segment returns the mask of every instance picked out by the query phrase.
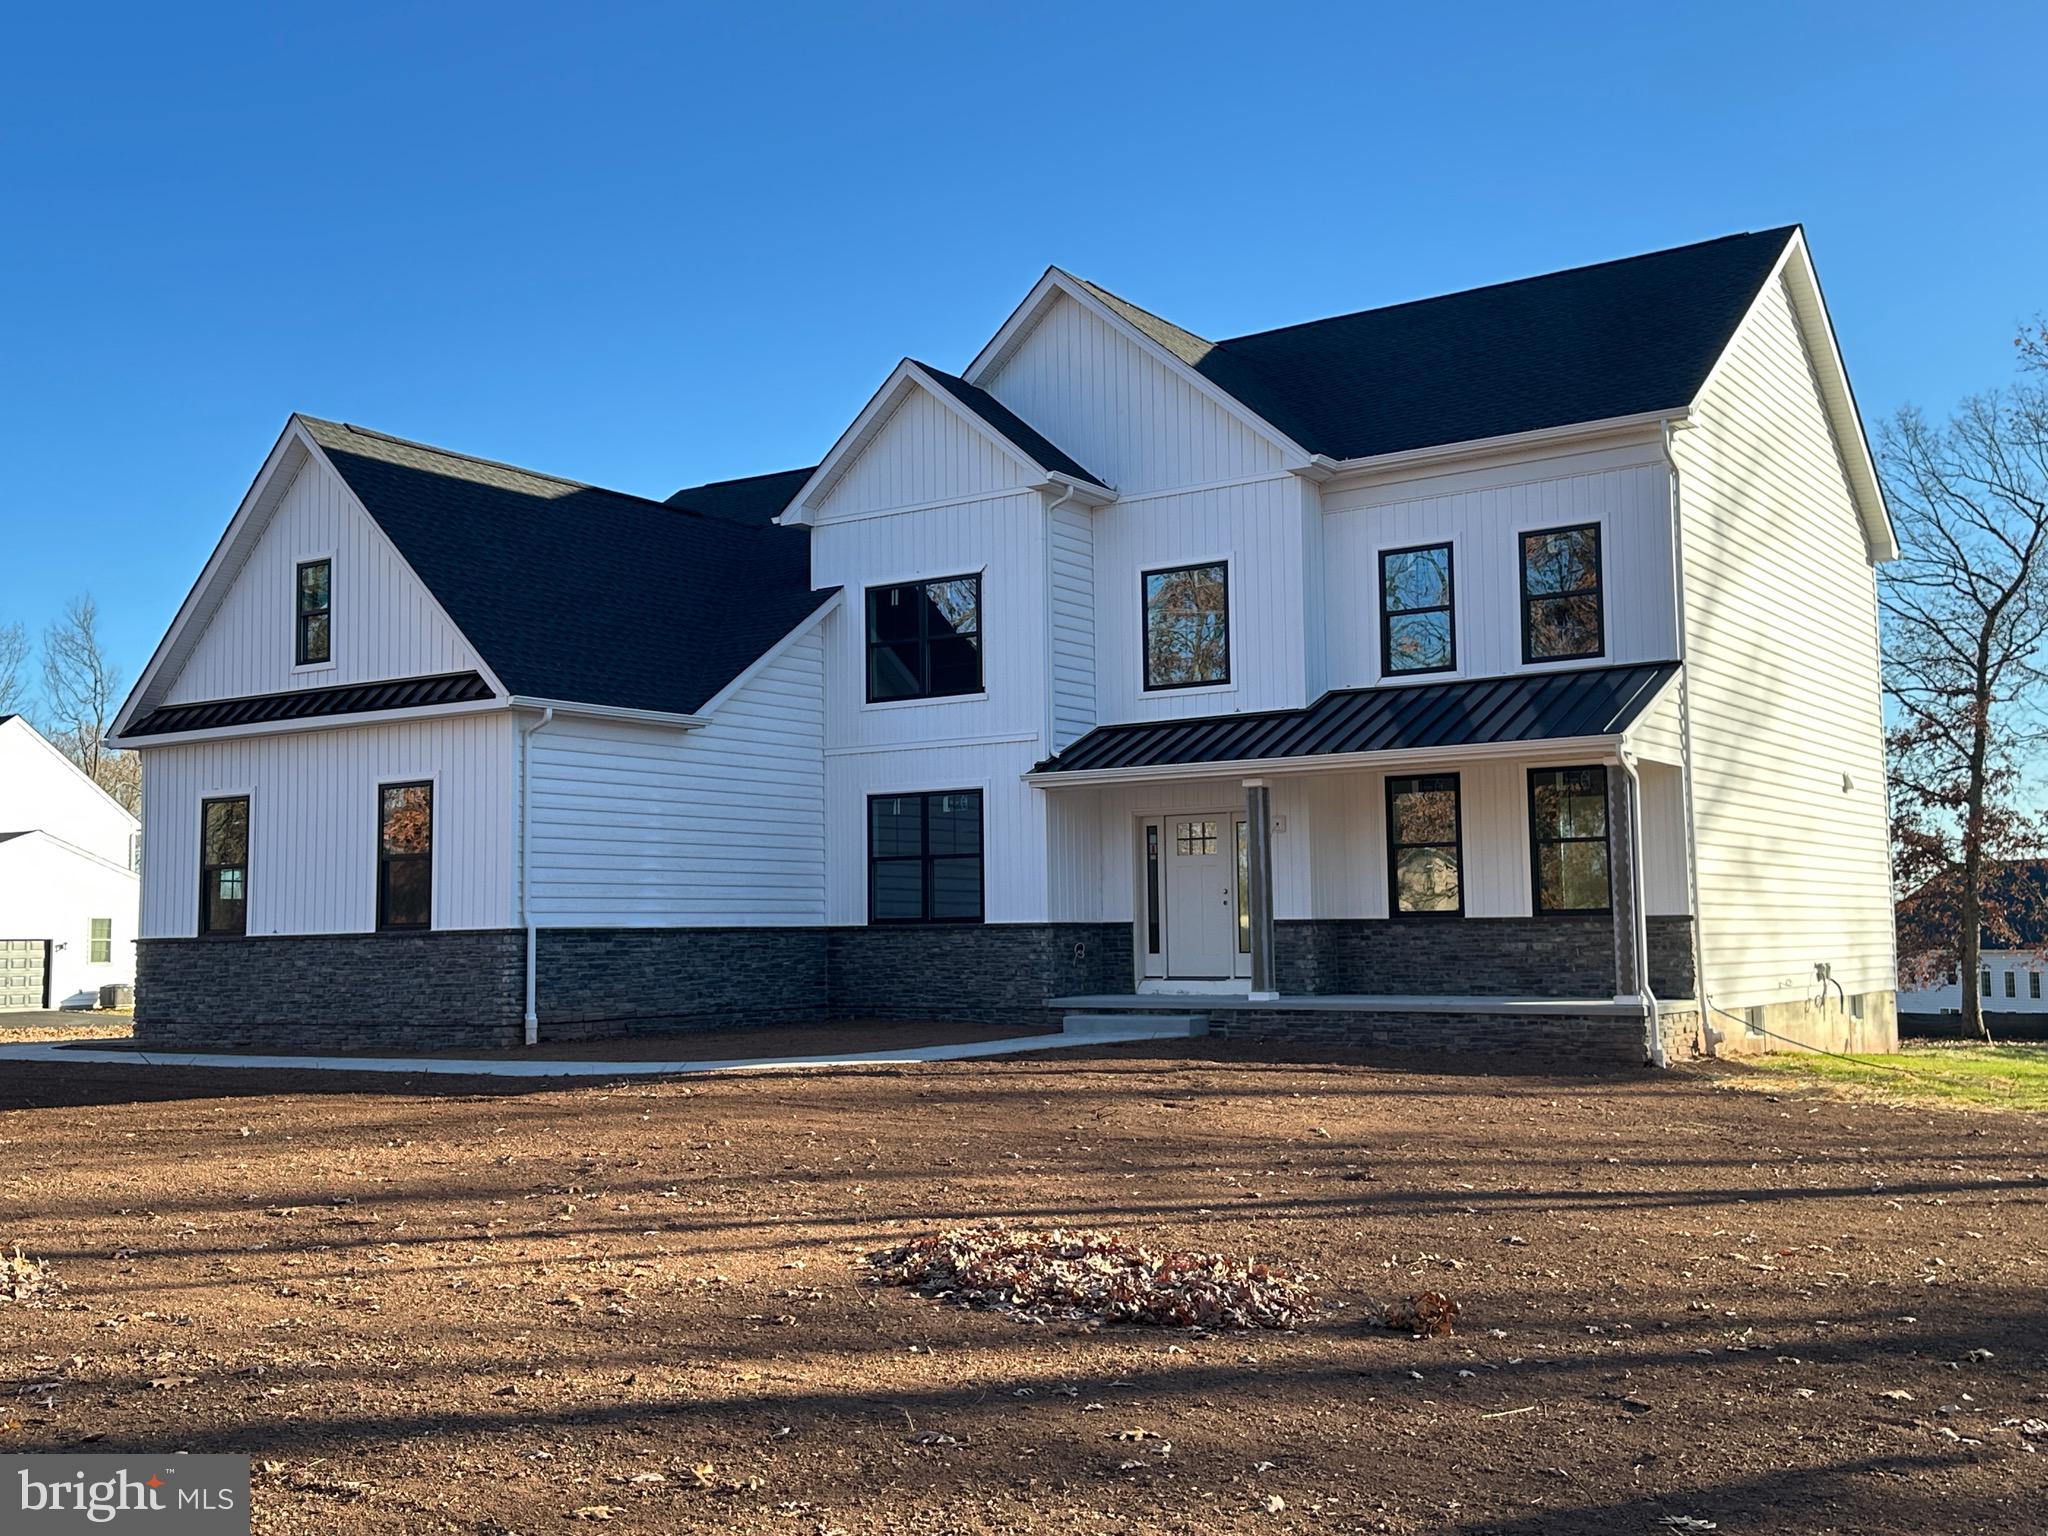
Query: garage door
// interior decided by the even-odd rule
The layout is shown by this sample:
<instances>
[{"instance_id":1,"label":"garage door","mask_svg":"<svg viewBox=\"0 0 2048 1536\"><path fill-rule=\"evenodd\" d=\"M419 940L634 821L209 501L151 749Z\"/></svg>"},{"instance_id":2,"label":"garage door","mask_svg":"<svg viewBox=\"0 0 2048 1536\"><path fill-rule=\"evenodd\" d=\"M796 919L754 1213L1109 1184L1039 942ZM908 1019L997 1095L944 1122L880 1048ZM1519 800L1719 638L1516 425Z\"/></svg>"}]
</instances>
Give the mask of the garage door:
<instances>
[{"instance_id":1,"label":"garage door","mask_svg":"<svg viewBox=\"0 0 2048 1536\"><path fill-rule=\"evenodd\" d=\"M0 1011L29 1009L38 1010L47 1007L46 983L48 942L43 940L0 940Z\"/></svg>"}]
</instances>

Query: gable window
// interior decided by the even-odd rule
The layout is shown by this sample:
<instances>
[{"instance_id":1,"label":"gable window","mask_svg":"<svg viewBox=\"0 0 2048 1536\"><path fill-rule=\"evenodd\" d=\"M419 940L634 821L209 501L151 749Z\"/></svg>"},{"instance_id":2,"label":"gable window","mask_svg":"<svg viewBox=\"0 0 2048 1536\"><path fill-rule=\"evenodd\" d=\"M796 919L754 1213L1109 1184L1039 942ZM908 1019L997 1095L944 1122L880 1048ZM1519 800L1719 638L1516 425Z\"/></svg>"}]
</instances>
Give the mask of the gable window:
<instances>
[{"instance_id":1,"label":"gable window","mask_svg":"<svg viewBox=\"0 0 2048 1536\"><path fill-rule=\"evenodd\" d=\"M1146 690L1159 690L1229 683L1227 563L1217 563L1150 571L1142 575Z\"/></svg>"},{"instance_id":2,"label":"gable window","mask_svg":"<svg viewBox=\"0 0 2048 1536\"><path fill-rule=\"evenodd\" d=\"M246 931L249 866L250 799L244 796L204 800L201 807L202 831L199 932L203 935L243 935Z\"/></svg>"},{"instance_id":3,"label":"gable window","mask_svg":"<svg viewBox=\"0 0 2048 1536\"><path fill-rule=\"evenodd\" d=\"M1521 534L1521 601L1523 628L1523 661L1528 663L1603 655L1604 649L1600 531L1598 523Z\"/></svg>"},{"instance_id":4,"label":"gable window","mask_svg":"<svg viewBox=\"0 0 2048 1536\"><path fill-rule=\"evenodd\" d=\"M331 660L331 559L300 562L296 569L296 626L295 663L300 666L325 664Z\"/></svg>"},{"instance_id":5,"label":"gable window","mask_svg":"<svg viewBox=\"0 0 2048 1536\"><path fill-rule=\"evenodd\" d=\"M963 576L874 588L867 591L868 702L978 694L983 689L980 613L980 576Z\"/></svg>"},{"instance_id":6,"label":"gable window","mask_svg":"<svg viewBox=\"0 0 2048 1536\"><path fill-rule=\"evenodd\" d=\"M1532 770L1528 776L1535 910L1539 913L1603 913L1611 910L1606 768L1592 767Z\"/></svg>"},{"instance_id":7,"label":"gable window","mask_svg":"<svg viewBox=\"0 0 2048 1536\"><path fill-rule=\"evenodd\" d=\"M1453 552L1449 543L1380 552L1382 672L1386 675L1454 670L1456 664L1453 613Z\"/></svg>"},{"instance_id":8,"label":"gable window","mask_svg":"<svg viewBox=\"0 0 2048 1536\"><path fill-rule=\"evenodd\" d=\"M1462 910L1460 783L1456 774L1392 777L1387 780L1389 862L1392 909L1396 914L1458 915Z\"/></svg>"},{"instance_id":9,"label":"gable window","mask_svg":"<svg viewBox=\"0 0 2048 1536\"><path fill-rule=\"evenodd\" d=\"M425 929L431 926L432 900L432 785L426 782L380 785L377 872L377 927L381 930Z\"/></svg>"},{"instance_id":10,"label":"gable window","mask_svg":"<svg viewBox=\"0 0 2048 1536\"><path fill-rule=\"evenodd\" d=\"M89 922L89 964L110 964L112 957L112 918L91 918Z\"/></svg>"},{"instance_id":11,"label":"gable window","mask_svg":"<svg viewBox=\"0 0 2048 1536\"><path fill-rule=\"evenodd\" d=\"M871 797L869 801L869 910L871 923L981 922L984 902L982 794L976 790Z\"/></svg>"}]
</instances>

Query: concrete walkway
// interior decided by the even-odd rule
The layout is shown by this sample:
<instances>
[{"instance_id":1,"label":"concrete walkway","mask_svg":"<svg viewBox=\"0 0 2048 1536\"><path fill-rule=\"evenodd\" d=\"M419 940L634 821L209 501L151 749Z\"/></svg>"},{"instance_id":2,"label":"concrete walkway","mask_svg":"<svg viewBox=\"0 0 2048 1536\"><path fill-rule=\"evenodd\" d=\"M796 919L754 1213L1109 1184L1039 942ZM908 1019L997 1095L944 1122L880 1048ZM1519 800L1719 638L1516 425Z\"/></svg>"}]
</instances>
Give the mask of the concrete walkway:
<instances>
[{"instance_id":1,"label":"concrete walkway","mask_svg":"<svg viewBox=\"0 0 2048 1536\"><path fill-rule=\"evenodd\" d=\"M1185 1027L1159 1027L1135 1018L1128 1029L1046 1034L1000 1040L823 1056L656 1062L631 1061L550 1060L516 1056L471 1059L175 1053L90 1048L91 1042L41 1042L0 1046L0 1065L40 1062L124 1064L129 1066L397 1073L524 1078L605 1078L711 1074L749 1071L828 1068L877 1064L935 1062L1187 1037Z\"/></svg>"}]
</instances>

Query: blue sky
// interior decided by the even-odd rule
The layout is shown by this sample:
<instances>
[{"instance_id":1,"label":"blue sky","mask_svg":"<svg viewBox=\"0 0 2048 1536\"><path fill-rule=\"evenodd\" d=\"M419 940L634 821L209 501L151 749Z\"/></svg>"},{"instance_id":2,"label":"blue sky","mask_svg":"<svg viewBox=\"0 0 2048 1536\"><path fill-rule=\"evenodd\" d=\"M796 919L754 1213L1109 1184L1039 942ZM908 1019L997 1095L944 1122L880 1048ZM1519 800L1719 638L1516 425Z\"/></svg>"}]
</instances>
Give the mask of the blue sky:
<instances>
[{"instance_id":1,"label":"blue sky","mask_svg":"<svg viewBox=\"0 0 2048 1536\"><path fill-rule=\"evenodd\" d=\"M1914 399L1933 409L2008 376L2015 323L2048 306L2048 202L2038 101L2048 8L1722 5L1709 8L1108 5L539 6L495 4L35 8L14 13L0 69L0 618L42 627L72 592L95 591L127 676L139 671L288 413L300 409L639 493L814 461L903 354L960 367L1051 262L1069 267L1205 335L1232 334L1756 227L1804 221L1867 419Z\"/></svg>"}]
</instances>

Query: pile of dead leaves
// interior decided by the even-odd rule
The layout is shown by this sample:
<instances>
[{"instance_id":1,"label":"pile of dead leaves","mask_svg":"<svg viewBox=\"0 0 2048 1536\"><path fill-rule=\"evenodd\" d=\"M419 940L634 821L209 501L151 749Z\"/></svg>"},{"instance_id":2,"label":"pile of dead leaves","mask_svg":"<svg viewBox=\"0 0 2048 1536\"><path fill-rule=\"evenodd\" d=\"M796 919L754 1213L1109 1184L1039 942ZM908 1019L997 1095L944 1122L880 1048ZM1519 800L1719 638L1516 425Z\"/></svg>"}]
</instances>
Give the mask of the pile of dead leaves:
<instances>
[{"instance_id":1,"label":"pile of dead leaves","mask_svg":"<svg viewBox=\"0 0 2048 1536\"><path fill-rule=\"evenodd\" d=\"M18 1246L10 1253L0 1253L0 1303L39 1307L47 1304L59 1287L47 1264L27 1256Z\"/></svg>"},{"instance_id":2,"label":"pile of dead leaves","mask_svg":"<svg viewBox=\"0 0 2048 1536\"><path fill-rule=\"evenodd\" d=\"M1453 1335L1455 1321L1461 1311L1458 1304L1444 1293L1436 1291L1424 1291L1404 1300L1398 1300L1386 1309L1383 1322L1388 1328L1430 1338Z\"/></svg>"},{"instance_id":3,"label":"pile of dead leaves","mask_svg":"<svg viewBox=\"0 0 2048 1536\"><path fill-rule=\"evenodd\" d=\"M872 1255L869 1261L877 1284L911 1287L928 1296L1030 1318L1181 1327L1292 1328L1317 1308L1306 1276L1283 1274L1263 1264L1239 1265L1215 1254L1176 1251L1153 1252L1111 1233L1061 1230L1039 1231L988 1224L923 1236L901 1247Z\"/></svg>"}]
</instances>

